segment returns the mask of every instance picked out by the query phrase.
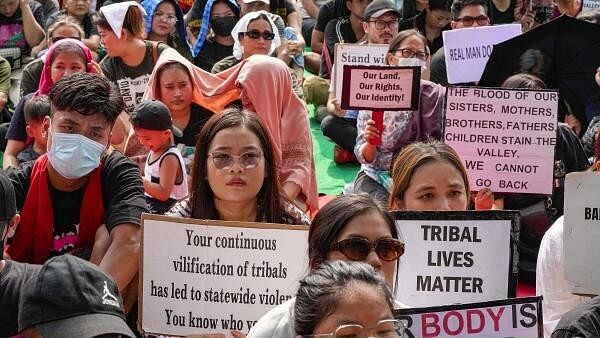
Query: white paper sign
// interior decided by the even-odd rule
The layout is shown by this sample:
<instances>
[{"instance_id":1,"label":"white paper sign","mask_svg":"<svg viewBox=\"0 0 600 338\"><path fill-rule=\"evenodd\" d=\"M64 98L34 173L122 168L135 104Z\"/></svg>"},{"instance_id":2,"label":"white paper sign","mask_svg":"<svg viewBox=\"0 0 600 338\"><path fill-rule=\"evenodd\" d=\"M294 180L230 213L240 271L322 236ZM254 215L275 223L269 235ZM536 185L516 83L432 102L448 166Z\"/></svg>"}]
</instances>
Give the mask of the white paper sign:
<instances>
[{"instance_id":1,"label":"white paper sign","mask_svg":"<svg viewBox=\"0 0 600 338\"><path fill-rule=\"evenodd\" d=\"M494 45L512 38L521 34L521 24L506 24L486 27L467 28L443 31L444 50L448 83L453 84L475 82L479 81L482 75L488 60L492 52Z\"/></svg>"},{"instance_id":2,"label":"white paper sign","mask_svg":"<svg viewBox=\"0 0 600 338\"><path fill-rule=\"evenodd\" d=\"M472 191L478 191L483 188L489 188L495 192L552 194L553 184L554 152L556 139L558 104L558 93L553 91L537 91L467 87L449 87L447 91L446 110L444 125L444 142L452 147L460 156L468 172Z\"/></svg>"},{"instance_id":3,"label":"white paper sign","mask_svg":"<svg viewBox=\"0 0 600 338\"><path fill-rule=\"evenodd\" d=\"M565 184L565 198L564 229L563 233L564 245L565 279L572 283L572 292L576 293L596 295L600 294L600 267L597 262L600 255L600 205L598 195L600 188L600 173L594 172L584 173L567 173Z\"/></svg>"},{"instance_id":4,"label":"white paper sign","mask_svg":"<svg viewBox=\"0 0 600 338\"><path fill-rule=\"evenodd\" d=\"M334 81L336 98L340 99L342 94L342 89L344 65L360 65L381 66L386 65L386 58L388 47L388 45L376 44L336 44L334 56L334 72L332 80Z\"/></svg>"},{"instance_id":5,"label":"white paper sign","mask_svg":"<svg viewBox=\"0 0 600 338\"><path fill-rule=\"evenodd\" d=\"M582 2L582 6L581 13L589 12L591 11L600 9L600 1L598 0L583 0Z\"/></svg>"},{"instance_id":6,"label":"white paper sign","mask_svg":"<svg viewBox=\"0 0 600 338\"><path fill-rule=\"evenodd\" d=\"M542 338L542 306L541 297L529 297L527 298L517 298L478 303L442 306L426 308L395 310L395 318L400 319L407 327L404 337L417 338L454 338L459 337L486 338L507 337L530 338Z\"/></svg>"},{"instance_id":7,"label":"white paper sign","mask_svg":"<svg viewBox=\"0 0 600 338\"><path fill-rule=\"evenodd\" d=\"M474 220L473 212L464 212L462 219L451 220L429 219L412 220L408 219L396 220L396 224L405 243L406 250L401 259L398 272L398 288L395 296L398 301L410 307L421 307L437 305L487 301L509 297L509 275L511 271L511 220ZM443 212L437 212L442 219Z\"/></svg>"},{"instance_id":8,"label":"white paper sign","mask_svg":"<svg viewBox=\"0 0 600 338\"><path fill-rule=\"evenodd\" d=\"M146 333L180 336L207 333L227 333L232 330L247 332L259 318L275 306L295 296L299 280L307 273L307 227L254 223L217 222L144 215L143 224L140 315L142 330Z\"/></svg>"}]
</instances>

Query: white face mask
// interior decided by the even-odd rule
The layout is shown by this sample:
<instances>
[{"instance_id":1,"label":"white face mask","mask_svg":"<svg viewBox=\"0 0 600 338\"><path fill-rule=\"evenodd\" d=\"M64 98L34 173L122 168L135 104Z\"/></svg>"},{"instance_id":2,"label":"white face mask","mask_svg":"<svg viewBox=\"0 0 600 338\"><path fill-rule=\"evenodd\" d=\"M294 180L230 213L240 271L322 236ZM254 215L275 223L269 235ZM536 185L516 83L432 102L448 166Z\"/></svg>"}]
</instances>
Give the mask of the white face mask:
<instances>
[{"instance_id":1,"label":"white face mask","mask_svg":"<svg viewBox=\"0 0 600 338\"><path fill-rule=\"evenodd\" d=\"M94 141L80 134L52 133L52 142L48 154L48 158L53 168L62 176L68 179L77 179L85 176L100 165L101 156L105 148L103 144Z\"/></svg>"},{"instance_id":2,"label":"white face mask","mask_svg":"<svg viewBox=\"0 0 600 338\"><path fill-rule=\"evenodd\" d=\"M427 69L427 66L426 61L416 58L399 58L398 61L397 66L420 66L422 71Z\"/></svg>"}]
</instances>

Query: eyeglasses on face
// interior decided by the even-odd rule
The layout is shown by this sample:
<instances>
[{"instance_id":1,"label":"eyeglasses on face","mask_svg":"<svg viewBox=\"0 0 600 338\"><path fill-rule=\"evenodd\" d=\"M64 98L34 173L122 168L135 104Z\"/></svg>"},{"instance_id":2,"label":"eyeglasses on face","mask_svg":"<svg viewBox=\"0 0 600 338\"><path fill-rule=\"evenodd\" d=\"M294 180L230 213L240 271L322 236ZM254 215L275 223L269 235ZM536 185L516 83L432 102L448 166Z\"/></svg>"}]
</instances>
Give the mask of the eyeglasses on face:
<instances>
[{"instance_id":1,"label":"eyeglasses on face","mask_svg":"<svg viewBox=\"0 0 600 338\"><path fill-rule=\"evenodd\" d=\"M166 22L172 24L176 23L178 20L178 19L175 15L166 13L159 12L155 12L154 14L154 18L156 18L164 22Z\"/></svg>"},{"instance_id":2,"label":"eyeglasses on face","mask_svg":"<svg viewBox=\"0 0 600 338\"><path fill-rule=\"evenodd\" d=\"M490 21L489 17L488 17L484 15L482 15L475 17L469 16L465 16L461 18L455 19L455 21L460 22L465 26L468 27L472 26L476 21L479 26L489 25Z\"/></svg>"},{"instance_id":3,"label":"eyeglasses on face","mask_svg":"<svg viewBox=\"0 0 600 338\"><path fill-rule=\"evenodd\" d=\"M52 37L51 39L52 43L55 43L61 40L69 38L70 39L80 40L79 41L82 39L79 37Z\"/></svg>"},{"instance_id":4,"label":"eyeglasses on face","mask_svg":"<svg viewBox=\"0 0 600 338\"><path fill-rule=\"evenodd\" d=\"M355 261L364 261L368 256L373 249L379 258L384 261L393 261L399 258L404 252L404 243L394 238L381 238L373 243L364 238L358 237L352 237L335 243L330 247L331 251L338 251L345 255L349 259Z\"/></svg>"},{"instance_id":5,"label":"eyeglasses on face","mask_svg":"<svg viewBox=\"0 0 600 338\"><path fill-rule=\"evenodd\" d=\"M252 152L247 152L240 155L234 155L224 152L215 152L209 155L212 159L214 165L216 169L223 170L229 170L233 166L236 160L244 169L252 169L258 166L263 155L259 152L250 151Z\"/></svg>"},{"instance_id":6,"label":"eyeglasses on face","mask_svg":"<svg viewBox=\"0 0 600 338\"><path fill-rule=\"evenodd\" d=\"M425 52L413 51L412 49L404 48L403 49L399 49L392 51L392 55L398 52L400 52L402 57L405 58L413 58L413 57L426 61L429 56L429 54ZM395 55L392 56L396 57Z\"/></svg>"},{"instance_id":7,"label":"eyeglasses on face","mask_svg":"<svg viewBox=\"0 0 600 338\"><path fill-rule=\"evenodd\" d=\"M324 334L306 335L303 337L318 337L341 338L365 338L369 337L384 338L396 338L403 337L406 326L401 321L394 319L380 321L374 328L366 328L358 324L348 324L337 327L335 331L330 333Z\"/></svg>"},{"instance_id":8,"label":"eyeglasses on face","mask_svg":"<svg viewBox=\"0 0 600 338\"><path fill-rule=\"evenodd\" d=\"M395 20L388 21L380 20L376 20L368 21L375 24L375 28L379 30L382 30L386 28L387 27L392 30L397 28L399 24L399 22L396 18Z\"/></svg>"},{"instance_id":9,"label":"eyeglasses on face","mask_svg":"<svg viewBox=\"0 0 600 338\"><path fill-rule=\"evenodd\" d=\"M261 37L265 40L273 40L275 36L275 34L271 32L265 31L261 32L258 30L251 30L244 33L240 33L252 39L258 39Z\"/></svg>"}]
</instances>

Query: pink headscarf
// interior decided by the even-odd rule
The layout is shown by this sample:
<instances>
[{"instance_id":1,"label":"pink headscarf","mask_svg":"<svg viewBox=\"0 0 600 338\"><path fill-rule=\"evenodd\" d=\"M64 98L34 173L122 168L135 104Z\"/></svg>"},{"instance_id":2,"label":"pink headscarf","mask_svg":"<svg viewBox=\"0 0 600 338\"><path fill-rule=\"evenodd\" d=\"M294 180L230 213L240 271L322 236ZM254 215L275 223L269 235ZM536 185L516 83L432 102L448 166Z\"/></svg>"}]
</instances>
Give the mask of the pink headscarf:
<instances>
[{"instance_id":1,"label":"pink headscarf","mask_svg":"<svg viewBox=\"0 0 600 338\"><path fill-rule=\"evenodd\" d=\"M65 38L60 40L56 42L51 46L46 54L38 90L34 95L36 96L43 95L47 94L54 83L51 77L51 68L56 48L66 43L70 43L75 44L81 48L83 53L86 58L86 72L90 72L90 70L87 66L93 59L92 53L88 47L84 45L81 41L74 39L69 38Z\"/></svg>"}]
</instances>

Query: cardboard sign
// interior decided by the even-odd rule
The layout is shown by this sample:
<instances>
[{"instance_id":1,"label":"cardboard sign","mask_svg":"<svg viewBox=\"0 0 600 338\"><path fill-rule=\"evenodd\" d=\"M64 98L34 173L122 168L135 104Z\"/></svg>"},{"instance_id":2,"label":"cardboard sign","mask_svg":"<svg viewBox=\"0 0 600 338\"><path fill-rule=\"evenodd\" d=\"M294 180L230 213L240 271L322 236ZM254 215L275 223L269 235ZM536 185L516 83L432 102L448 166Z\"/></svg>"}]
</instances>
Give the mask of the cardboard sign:
<instances>
[{"instance_id":1,"label":"cardboard sign","mask_svg":"<svg viewBox=\"0 0 600 338\"><path fill-rule=\"evenodd\" d=\"M565 198L564 229L563 233L564 245L565 279L570 282L572 293L596 295L600 294L600 267L597 262L600 255L600 209L598 201L598 191L600 191L600 174L596 172L580 172L567 174L565 182Z\"/></svg>"},{"instance_id":2,"label":"cardboard sign","mask_svg":"<svg viewBox=\"0 0 600 338\"><path fill-rule=\"evenodd\" d=\"M334 83L335 94L337 98L341 98L342 94L343 74L345 65L374 65L385 66L388 47L388 45L376 44L342 44L335 44L334 61L334 72L332 75L332 80Z\"/></svg>"},{"instance_id":3,"label":"cardboard sign","mask_svg":"<svg viewBox=\"0 0 600 338\"><path fill-rule=\"evenodd\" d=\"M582 4L581 13L589 12L595 10L600 9L600 1L598 0L582 0Z\"/></svg>"},{"instance_id":4,"label":"cardboard sign","mask_svg":"<svg viewBox=\"0 0 600 338\"><path fill-rule=\"evenodd\" d=\"M368 110L417 110L419 105L420 81L420 67L398 67L376 66L351 66L345 65L344 70L341 101L341 109Z\"/></svg>"},{"instance_id":5,"label":"cardboard sign","mask_svg":"<svg viewBox=\"0 0 600 338\"><path fill-rule=\"evenodd\" d=\"M399 302L410 307L421 307L437 305L486 301L514 297L516 290L516 285L518 256L517 251L519 228L518 211L474 211L424 212L394 211L392 215L406 248L405 254L401 258L397 275L399 279L395 297Z\"/></svg>"},{"instance_id":6,"label":"cardboard sign","mask_svg":"<svg viewBox=\"0 0 600 338\"><path fill-rule=\"evenodd\" d=\"M259 318L272 308L295 296L299 279L307 273L307 227L256 223L243 223L184 219L143 214L142 255L140 274L140 291L139 316L142 331L147 333L179 336L208 333L227 333L232 330L247 332Z\"/></svg>"},{"instance_id":7,"label":"cardboard sign","mask_svg":"<svg viewBox=\"0 0 600 338\"><path fill-rule=\"evenodd\" d=\"M423 308L394 310L394 316L403 322L407 328L403 337L412 338L430 338L437 337L441 338L452 337L494 338L498 337L543 338L542 297L527 297L457 305L451 305Z\"/></svg>"},{"instance_id":8,"label":"cardboard sign","mask_svg":"<svg viewBox=\"0 0 600 338\"><path fill-rule=\"evenodd\" d=\"M473 191L477 191L483 188L489 188L494 192L551 194L553 185L554 150L556 142L558 103L558 93L553 91L538 91L468 87L449 87L446 95L446 105L444 142L452 147L460 156L469 174L470 184Z\"/></svg>"},{"instance_id":9,"label":"cardboard sign","mask_svg":"<svg viewBox=\"0 0 600 338\"><path fill-rule=\"evenodd\" d=\"M494 45L505 41L521 34L521 24L506 24L502 25L484 27L470 28L443 31L444 50L448 83L453 84L476 82L480 80L488 60L492 52Z\"/></svg>"}]
</instances>

